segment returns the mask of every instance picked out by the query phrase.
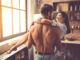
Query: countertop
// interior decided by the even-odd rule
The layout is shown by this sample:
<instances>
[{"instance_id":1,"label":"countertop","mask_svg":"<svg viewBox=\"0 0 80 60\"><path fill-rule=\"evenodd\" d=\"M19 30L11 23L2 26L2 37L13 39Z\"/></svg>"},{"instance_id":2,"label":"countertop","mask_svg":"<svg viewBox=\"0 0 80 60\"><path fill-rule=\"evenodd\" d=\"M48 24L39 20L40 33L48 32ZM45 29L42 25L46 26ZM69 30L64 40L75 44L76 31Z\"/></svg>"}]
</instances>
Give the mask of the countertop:
<instances>
[{"instance_id":1,"label":"countertop","mask_svg":"<svg viewBox=\"0 0 80 60\"><path fill-rule=\"evenodd\" d=\"M13 51L9 54L4 53L0 55L0 60L4 60L8 58L18 52L25 48L26 48L26 44L25 43L23 44L22 45L18 47L16 51Z\"/></svg>"},{"instance_id":2,"label":"countertop","mask_svg":"<svg viewBox=\"0 0 80 60\"><path fill-rule=\"evenodd\" d=\"M9 54L4 53L0 55L0 60L4 60L8 58L21 50L25 48L26 48L26 44L25 43L23 44L17 48L17 50L12 52ZM60 42L63 42L61 43L68 44L80 44L80 41L72 41L64 40Z\"/></svg>"},{"instance_id":3,"label":"countertop","mask_svg":"<svg viewBox=\"0 0 80 60\"><path fill-rule=\"evenodd\" d=\"M64 40L60 42L63 42L61 43L72 44L80 44L80 41L76 41L78 40L74 41Z\"/></svg>"}]
</instances>

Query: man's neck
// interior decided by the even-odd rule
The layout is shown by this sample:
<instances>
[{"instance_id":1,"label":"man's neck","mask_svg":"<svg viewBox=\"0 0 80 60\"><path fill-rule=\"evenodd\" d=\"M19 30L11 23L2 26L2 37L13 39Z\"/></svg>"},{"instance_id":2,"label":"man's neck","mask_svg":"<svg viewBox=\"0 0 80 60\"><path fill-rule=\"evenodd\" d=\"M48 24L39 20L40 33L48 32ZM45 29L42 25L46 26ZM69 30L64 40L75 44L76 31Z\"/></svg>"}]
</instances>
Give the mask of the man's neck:
<instances>
[{"instance_id":1,"label":"man's neck","mask_svg":"<svg viewBox=\"0 0 80 60\"><path fill-rule=\"evenodd\" d=\"M44 19L50 19L46 16L41 17Z\"/></svg>"},{"instance_id":2,"label":"man's neck","mask_svg":"<svg viewBox=\"0 0 80 60\"><path fill-rule=\"evenodd\" d=\"M49 17L45 16L44 18L44 16L41 18L46 19L52 20L51 17Z\"/></svg>"}]
</instances>

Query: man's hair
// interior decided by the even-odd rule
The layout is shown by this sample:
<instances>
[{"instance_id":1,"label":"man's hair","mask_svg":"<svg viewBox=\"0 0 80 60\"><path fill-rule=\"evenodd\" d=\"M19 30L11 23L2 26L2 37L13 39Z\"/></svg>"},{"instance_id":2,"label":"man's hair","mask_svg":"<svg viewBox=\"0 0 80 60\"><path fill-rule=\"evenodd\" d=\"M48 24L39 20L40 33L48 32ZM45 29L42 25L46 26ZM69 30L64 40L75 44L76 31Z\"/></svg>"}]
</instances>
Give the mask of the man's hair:
<instances>
[{"instance_id":1,"label":"man's hair","mask_svg":"<svg viewBox=\"0 0 80 60\"><path fill-rule=\"evenodd\" d=\"M48 15L48 12L52 12L53 11L53 7L52 6L48 4L44 4L41 9L41 14Z\"/></svg>"}]
</instances>

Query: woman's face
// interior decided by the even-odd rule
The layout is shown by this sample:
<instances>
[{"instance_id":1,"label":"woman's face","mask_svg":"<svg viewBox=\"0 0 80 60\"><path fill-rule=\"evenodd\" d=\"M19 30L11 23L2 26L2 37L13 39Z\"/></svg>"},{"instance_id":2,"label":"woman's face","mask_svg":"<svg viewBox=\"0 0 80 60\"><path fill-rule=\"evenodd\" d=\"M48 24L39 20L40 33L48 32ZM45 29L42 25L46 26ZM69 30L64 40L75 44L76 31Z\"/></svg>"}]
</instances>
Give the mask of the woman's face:
<instances>
[{"instance_id":1,"label":"woman's face","mask_svg":"<svg viewBox=\"0 0 80 60\"><path fill-rule=\"evenodd\" d=\"M56 17L57 22L62 23L64 23L65 18L63 17L61 13L58 13Z\"/></svg>"}]
</instances>

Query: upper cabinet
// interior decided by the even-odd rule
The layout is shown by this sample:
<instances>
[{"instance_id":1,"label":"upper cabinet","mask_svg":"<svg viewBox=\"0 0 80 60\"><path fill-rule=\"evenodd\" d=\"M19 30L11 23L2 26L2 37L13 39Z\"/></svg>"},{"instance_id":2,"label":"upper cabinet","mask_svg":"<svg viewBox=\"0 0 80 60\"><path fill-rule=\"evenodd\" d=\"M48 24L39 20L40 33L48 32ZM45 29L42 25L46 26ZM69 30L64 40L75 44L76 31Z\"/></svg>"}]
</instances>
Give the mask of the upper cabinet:
<instances>
[{"instance_id":1,"label":"upper cabinet","mask_svg":"<svg viewBox=\"0 0 80 60\"><path fill-rule=\"evenodd\" d=\"M53 3L54 11L56 12L63 11L67 13L69 17L70 20L79 20L80 22L80 0L67 0L61 1L63 0L58 0L54 2Z\"/></svg>"},{"instance_id":2,"label":"upper cabinet","mask_svg":"<svg viewBox=\"0 0 80 60\"><path fill-rule=\"evenodd\" d=\"M64 11L80 11L80 1L63 1L59 2L53 2L53 6L55 11L59 10Z\"/></svg>"},{"instance_id":3,"label":"upper cabinet","mask_svg":"<svg viewBox=\"0 0 80 60\"><path fill-rule=\"evenodd\" d=\"M80 1L80 0L53 0L53 2L65 2L76 1Z\"/></svg>"}]
</instances>

